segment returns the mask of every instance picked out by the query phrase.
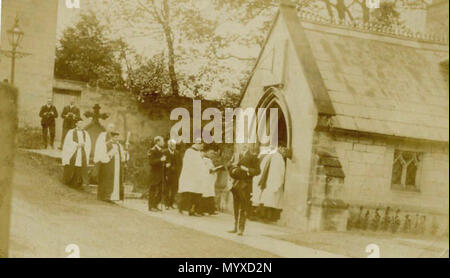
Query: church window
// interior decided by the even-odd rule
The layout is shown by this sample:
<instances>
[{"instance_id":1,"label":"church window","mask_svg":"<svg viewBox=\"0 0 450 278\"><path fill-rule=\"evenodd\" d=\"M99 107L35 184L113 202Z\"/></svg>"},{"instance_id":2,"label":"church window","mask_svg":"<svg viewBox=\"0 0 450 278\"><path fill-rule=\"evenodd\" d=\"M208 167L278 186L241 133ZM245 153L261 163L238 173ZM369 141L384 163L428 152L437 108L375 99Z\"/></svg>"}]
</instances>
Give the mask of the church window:
<instances>
[{"instance_id":1,"label":"church window","mask_svg":"<svg viewBox=\"0 0 450 278\"><path fill-rule=\"evenodd\" d=\"M421 153L413 152L396 150L394 154L394 158L392 172L392 189L398 189L412 191L419 191L417 180L421 158Z\"/></svg>"}]
</instances>

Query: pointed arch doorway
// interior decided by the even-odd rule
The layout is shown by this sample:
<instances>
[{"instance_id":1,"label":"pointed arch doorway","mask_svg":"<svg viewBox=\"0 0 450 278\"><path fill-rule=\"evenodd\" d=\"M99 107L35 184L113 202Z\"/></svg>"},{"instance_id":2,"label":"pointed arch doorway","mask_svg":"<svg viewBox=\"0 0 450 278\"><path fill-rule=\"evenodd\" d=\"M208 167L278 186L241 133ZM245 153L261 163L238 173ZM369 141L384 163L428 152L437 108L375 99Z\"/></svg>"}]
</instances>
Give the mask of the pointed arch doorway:
<instances>
[{"instance_id":1,"label":"pointed arch doorway","mask_svg":"<svg viewBox=\"0 0 450 278\"><path fill-rule=\"evenodd\" d=\"M266 118L261 120L266 120L266 125L269 125L271 109L273 108L277 109L278 117L277 125L278 145L279 146L287 148L290 154L292 143L292 129L291 118L287 103L284 96L282 91L278 87L273 86L264 88L264 93L257 104L256 109L263 108L267 109L267 113ZM265 134L268 135L270 129L268 127ZM261 123L257 123L257 129L260 124Z\"/></svg>"},{"instance_id":2,"label":"pointed arch doorway","mask_svg":"<svg viewBox=\"0 0 450 278\"><path fill-rule=\"evenodd\" d=\"M292 129L291 118L287 104L282 90L277 87L266 87L255 109L263 108L267 109L267 113L266 117L258 120L261 121L266 121L266 126L270 125L270 113L274 112L271 108L275 108L278 118L276 122L278 141L278 147L284 147L286 151L284 154L285 169L284 176L286 176L287 168L290 158L292 142ZM280 218L283 208L284 182L281 189L273 193L272 194L268 184L264 190L259 184L259 181L266 167L274 167L271 162L267 165L262 154L260 167L262 172L261 176L256 178L253 185L253 192L256 193L252 199L253 208L252 210L251 217L253 220L275 222ZM255 121L257 130L261 122ZM265 129L267 136L270 132L270 128Z\"/></svg>"}]
</instances>

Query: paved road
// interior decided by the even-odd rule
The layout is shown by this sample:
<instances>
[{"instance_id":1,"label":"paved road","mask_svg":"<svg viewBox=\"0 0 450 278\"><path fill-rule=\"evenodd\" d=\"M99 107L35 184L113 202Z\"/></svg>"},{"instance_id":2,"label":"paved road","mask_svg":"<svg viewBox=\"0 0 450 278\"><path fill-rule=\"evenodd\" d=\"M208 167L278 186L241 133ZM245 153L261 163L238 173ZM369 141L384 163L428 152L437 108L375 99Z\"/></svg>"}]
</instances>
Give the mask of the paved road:
<instances>
[{"instance_id":1,"label":"paved road","mask_svg":"<svg viewBox=\"0 0 450 278\"><path fill-rule=\"evenodd\" d=\"M80 249L80 257L275 257L273 254L231 241L167 222L159 218L146 215L136 211L105 203L96 200L95 196L67 188L60 183L58 178L60 169L52 164L36 156L19 152L16 161L16 166L13 197L10 257L65 257L70 255L64 251L68 244L77 244Z\"/></svg>"}]
</instances>

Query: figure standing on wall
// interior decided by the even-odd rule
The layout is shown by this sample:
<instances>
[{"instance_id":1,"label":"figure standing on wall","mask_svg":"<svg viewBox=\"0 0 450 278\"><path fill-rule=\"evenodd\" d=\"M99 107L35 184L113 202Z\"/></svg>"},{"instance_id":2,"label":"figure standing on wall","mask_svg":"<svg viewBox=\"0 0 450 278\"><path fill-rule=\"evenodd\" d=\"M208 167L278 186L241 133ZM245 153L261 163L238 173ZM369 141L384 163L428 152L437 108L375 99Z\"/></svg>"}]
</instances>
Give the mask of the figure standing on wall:
<instances>
[{"instance_id":1,"label":"figure standing on wall","mask_svg":"<svg viewBox=\"0 0 450 278\"><path fill-rule=\"evenodd\" d=\"M372 220L371 227L373 231L377 231L379 226L380 220L381 218L379 213L379 209L378 207L375 211L374 216Z\"/></svg>"},{"instance_id":2,"label":"figure standing on wall","mask_svg":"<svg viewBox=\"0 0 450 278\"><path fill-rule=\"evenodd\" d=\"M354 228L356 229L360 229L362 228L363 220L363 212L364 208L365 207L361 206L360 205L359 212L358 216L357 216L354 224L353 225Z\"/></svg>"},{"instance_id":3,"label":"figure standing on wall","mask_svg":"<svg viewBox=\"0 0 450 278\"><path fill-rule=\"evenodd\" d=\"M397 210L394 217L393 217L391 225L391 229L392 233L398 232L397 231L400 225L400 218L399 213L400 215L400 209L397 209Z\"/></svg>"},{"instance_id":4,"label":"figure standing on wall","mask_svg":"<svg viewBox=\"0 0 450 278\"><path fill-rule=\"evenodd\" d=\"M76 127L76 119L80 119L80 112L79 108L75 106L75 98L74 96L71 100L69 105L64 107L61 116L63 119L63 130L62 134L61 143L59 147L61 149L64 142L65 137L68 131Z\"/></svg>"},{"instance_id":5,"label":"figure standing on wall","mask_svg":"<svg viewBox=\"0 0 450 278\"><path fill-rule=\"evenodd\" d=\"M362 228L364 230L366 230L369 226L370 215L370 211L368 208L367 210L364 217L362 225L361 229Z\"/></svg>"},{"instance_id":6,"label":"figure standing on wall","mask_svg":"<svg viewBox=\"0 0 450 278\"><path fill-rule=\"evenodd\" d=\"M383 219L382 228L383 231L388 231L391 219L390 218L390 207L388 206L385 211Z\"/></svg>"},{"instance_id":7,"label":"figure standing on wall","mask_svg":"<svg viewBox=\"0 0 450 278\"><path fill-rule=\"evenodd\" d=\"M54 148L55 128L55 118L59 117L58 116L58 113L56 107L54 106L51 98L47 99L47 104L41 107L39 115L41 118L41 122L43 138L43 145L45 150L49 145L52 149Z\"/></svg>"},{"instance_id":8,"label":"figure standing on wall","mask_svg":"<svg viewBox=\"0 0 450 278\"><path fill-rule=\"evenodd\" d=\"M423 235L425 233L426 217L425 215L422 215L420 221L418 229L418 233Z\"/></svg>"},{"instance_id":9,"label":"figure standing on wall","mask_svg":"<svg viewBox=\"0 0 450 278\"><path fill-rule=\"evenodd\" d=\"M405 233L409 233L411 229L411 220L408 214L407 216L406 214L405 219L405 220L403 228L403 232Z\"/></svg>"}]
</instances>

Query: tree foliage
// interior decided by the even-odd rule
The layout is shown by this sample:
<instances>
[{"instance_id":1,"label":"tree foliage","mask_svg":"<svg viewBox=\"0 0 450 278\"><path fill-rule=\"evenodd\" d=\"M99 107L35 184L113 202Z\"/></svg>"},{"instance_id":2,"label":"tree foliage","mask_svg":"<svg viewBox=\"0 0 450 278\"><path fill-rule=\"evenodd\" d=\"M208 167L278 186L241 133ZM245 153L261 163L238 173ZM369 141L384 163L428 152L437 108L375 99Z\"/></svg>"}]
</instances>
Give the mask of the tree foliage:
<instances>
[{"instance_id":1,"label":"tree foliage","mask_svg":"<svg viewBox=\"0 0 450 278\"><path fill-rule=\"evenodd\" d=\"M125 83L125 87L131 91L142 101L155 94L204 98L220 98L223 103L232 104L237 102L243 85L248 78L257 56L264 42L280 0L119 0L111 1L103 0L102 10L95 10L96 14L102 17L100 21L92 15L84 16L77 26L66 29L57 54L57 76L64 78L69 75L78 80L110 85ZM373 10L366 7L366 0L293 0L298 9L306 9L335 19L379 23L385 25L400 24L397 4L404 0L382 1L381 9ZM140 45L148 51L133 48ZM116 39L109 38L105 33L110 35ZM122 67L127 70L122 74ZM414 0L419 2L428 0ZM124 83L122 77L127 78Z\"/></svg>"},{"instance_id":2,"label":"tree foliage","mask_svg":"<svg viewBox=\"0 0 450 278\"><path fill-rule=\"evenodd\" d=\"M122 73L122 65L119 56L120 50L127 45L121 40L110 40L107 35L108 32L107 27L101 24L94 13L86 13L81 15L80 20L72 27L68 27L63 33L56 51L55 70L55 77L59 78L86 82L92 85L107 88L123 88L124 84Z\"/></svg>"}]
</instances>

